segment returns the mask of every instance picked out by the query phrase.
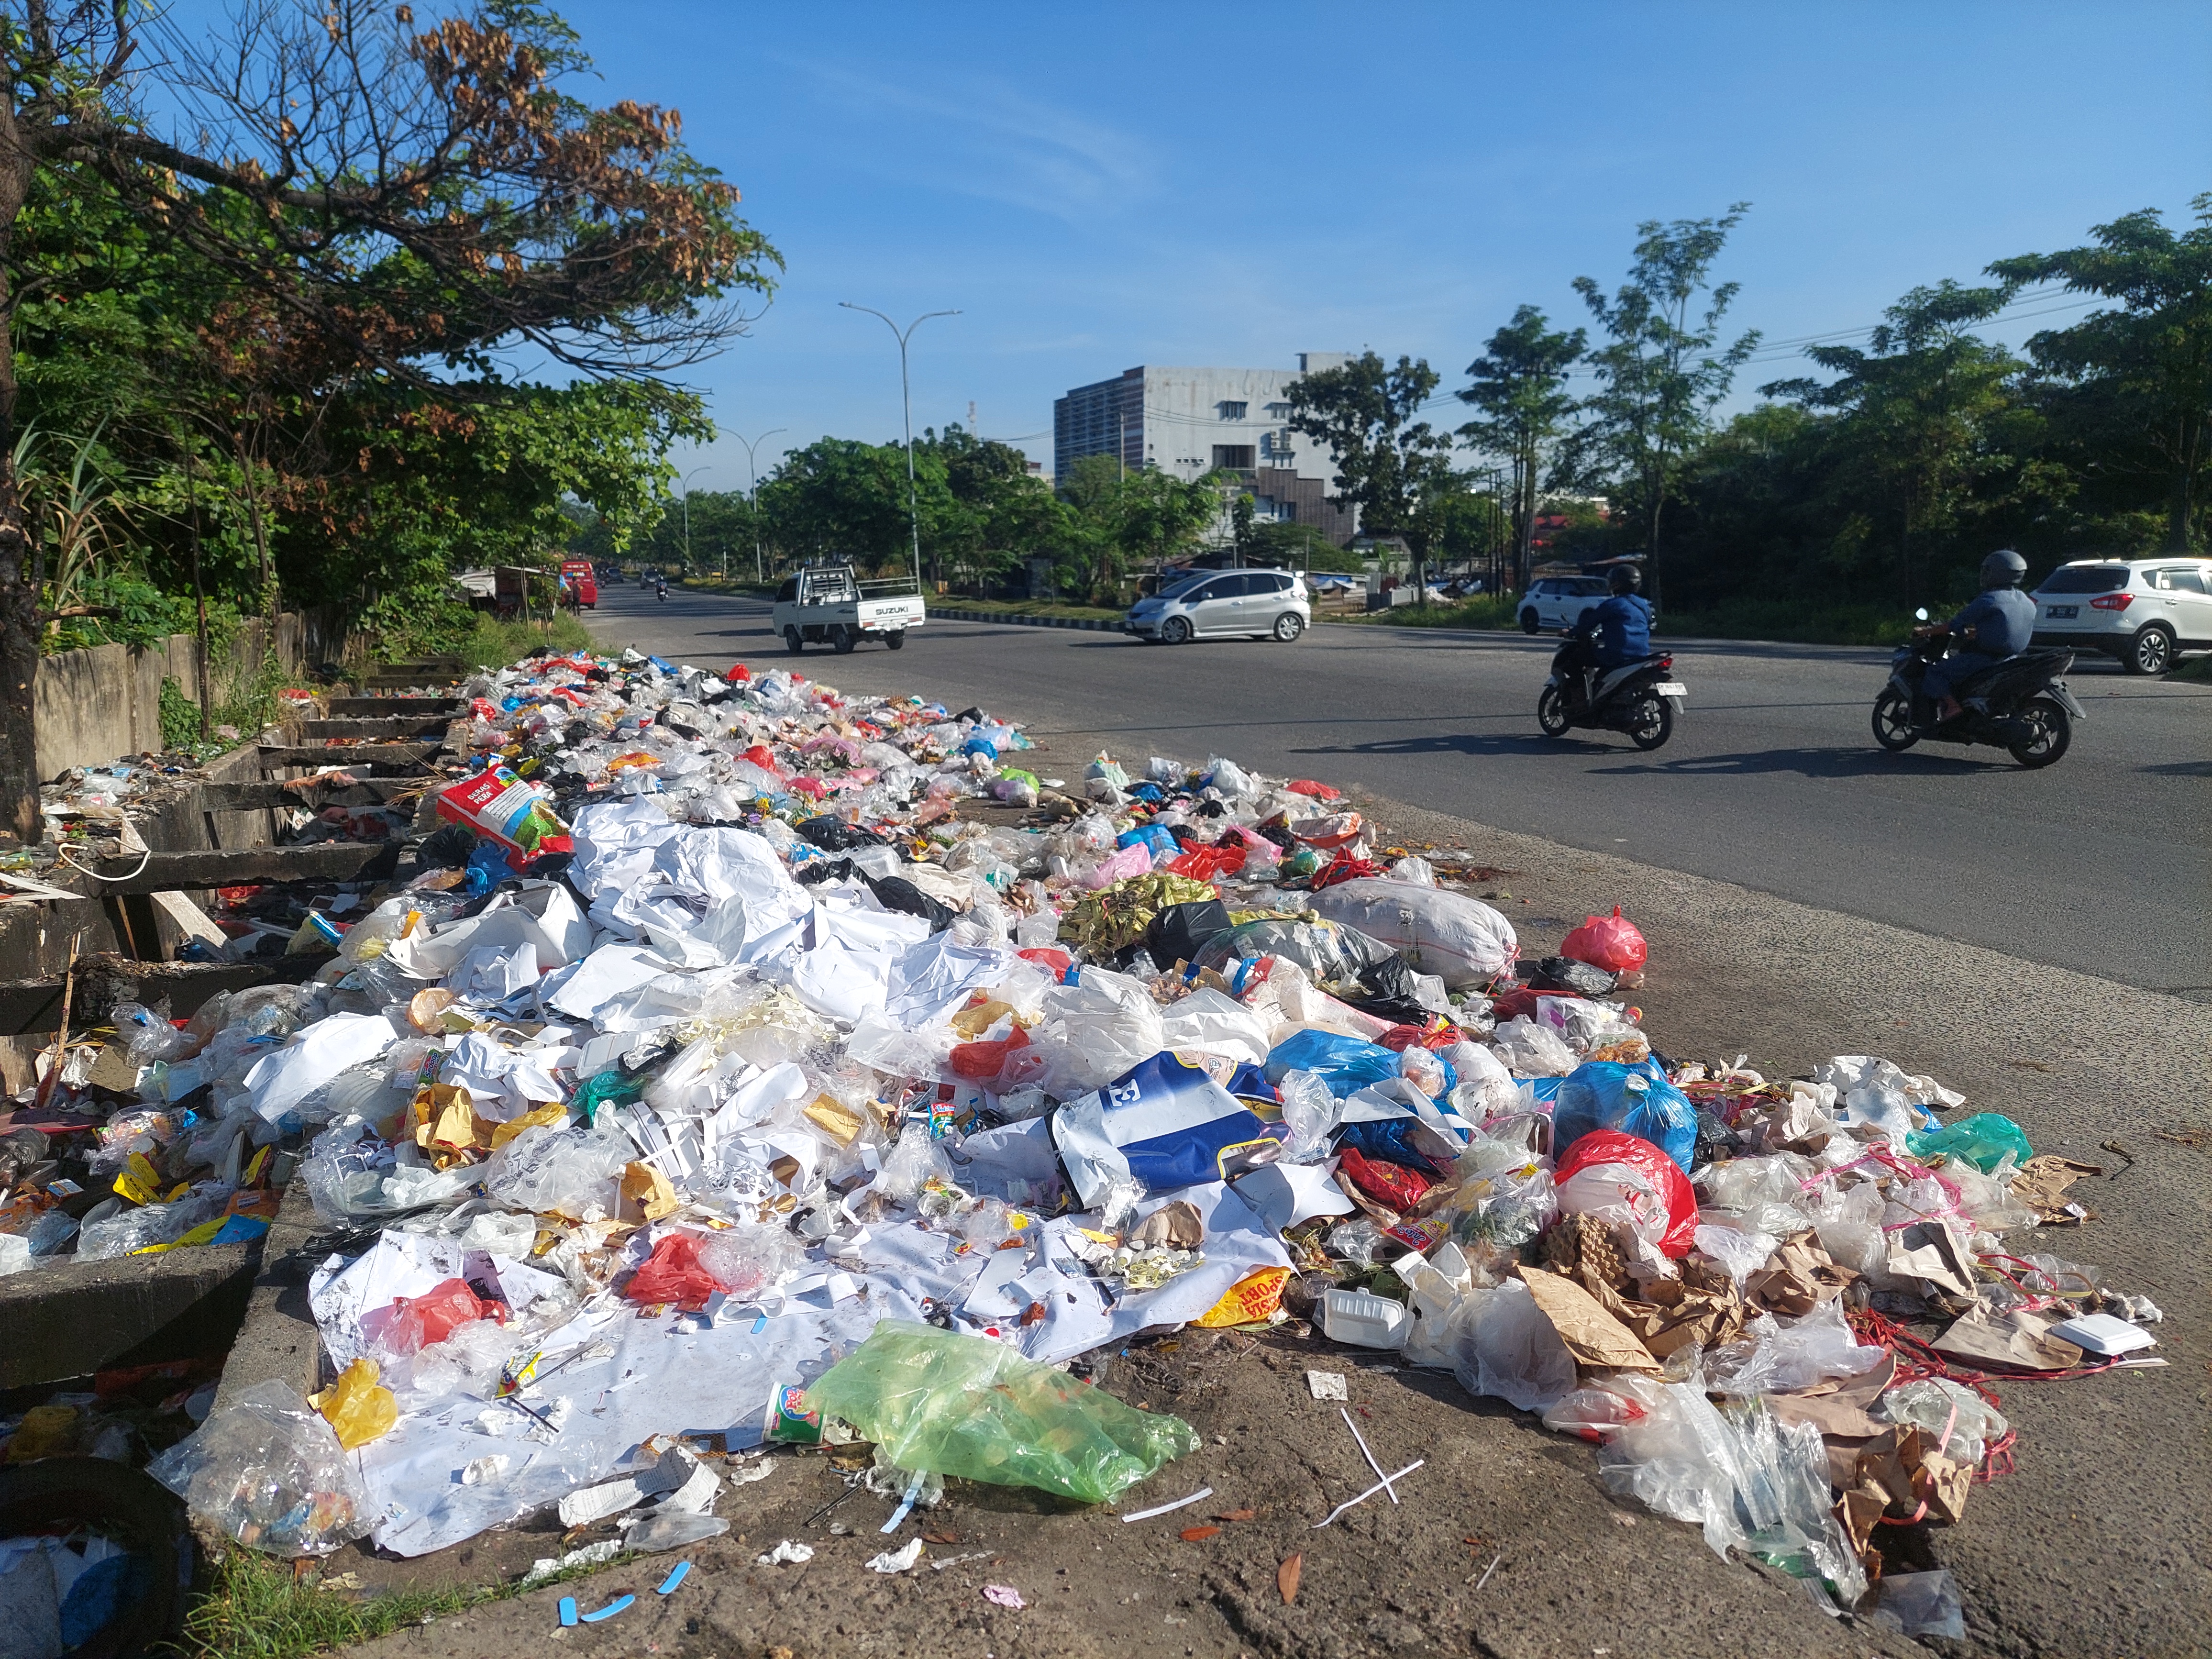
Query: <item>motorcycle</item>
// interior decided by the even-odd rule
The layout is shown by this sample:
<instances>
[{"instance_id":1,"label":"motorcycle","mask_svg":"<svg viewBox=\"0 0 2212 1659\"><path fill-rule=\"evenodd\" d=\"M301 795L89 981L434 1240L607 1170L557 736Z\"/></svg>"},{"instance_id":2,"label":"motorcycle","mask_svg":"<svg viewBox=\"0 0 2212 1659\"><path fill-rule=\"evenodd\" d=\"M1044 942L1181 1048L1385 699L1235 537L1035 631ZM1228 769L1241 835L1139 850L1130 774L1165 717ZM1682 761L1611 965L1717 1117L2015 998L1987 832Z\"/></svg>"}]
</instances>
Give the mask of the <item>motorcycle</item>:
<instances>
[{"instance_id":1,"label":"motorcycle","mask_svg":"<svg viewBox=\"0 0 2212 1659\"><path fill-rule=\"evenodd\" d=\"M1952 688L1961 712L1939 720L1936 701L1922 690L1928 665L1943 654L1950 641L1946 629L1916 630L1917 637L1894 652L1889 679L1873 705L1872 728L1876 743L1887 752L1903 752L1922 740L2002 747L2023 768L2038 769L2055 763L2070 745L2073 724L2087 717L2061 678L2071 667L2075 653L2063 647L2034 648L1979 671ZM1924 624L1929 613L1922 608L1915 615Z\"/></svg>"},{"instance_id":2,"label":"motorcycle","mask_svg":"<svg viewBox=\"0 0 2212 1659\"><path fill-rule=\"evenodd\" d=\"M1640 750L1657 750L1670 738L1679 709L1686 696L1686 685L1672 677L1672 655L1656 653L1621 666L1599 671L1584 670L1570 663L1575 643L1571 638L1554 654L1551 675L1539 697L1537 714L1540 727L1547 737L1560 737L1574 727L1624 731Z\"/></svg>"},{"instance_id":3,"label":"motorcycle","mask_svg":"<svg viewBox=\"0 0 2212 1659\"><path fill-rule=\"evenodd\" d=\"M667 596L667 586L665 580L656 584L656 596L660 600L665 601Z\"/></svg>"}]
</instances>

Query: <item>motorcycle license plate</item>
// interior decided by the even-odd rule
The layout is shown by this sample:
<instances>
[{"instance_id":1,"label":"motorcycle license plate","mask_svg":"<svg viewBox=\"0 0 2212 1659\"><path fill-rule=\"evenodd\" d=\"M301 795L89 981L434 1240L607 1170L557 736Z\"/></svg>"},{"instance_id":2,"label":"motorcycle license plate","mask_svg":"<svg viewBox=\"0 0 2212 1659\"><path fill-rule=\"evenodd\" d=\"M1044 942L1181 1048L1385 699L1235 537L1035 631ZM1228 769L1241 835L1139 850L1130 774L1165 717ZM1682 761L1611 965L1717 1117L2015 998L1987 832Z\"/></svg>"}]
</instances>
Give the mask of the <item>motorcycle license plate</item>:
<instances>
[{"instance_id":1,"label":"motorcycle license plate","mask_svg":"<svg viewBox=\"0 0 2212 1659\"><path fill-rule=\"evenodd\" d=\"M2052 619L2075 619L2078 617L2079 607L2075 605L2051 605L2047 608L2047 616Z\"/></svg>"},{"instance_id":2,"label":"motorcycle license plate","mask_svg":"<svg viewBox=\"0 0 2212 1659\"><path fill-rule=\"evenodd\" d=\"M1685 683L1671 682L1662 682L1656 684L1652 689L1659 695L1671 696L1686 696L1686 686Z\"/></svg>"}]
</instances>

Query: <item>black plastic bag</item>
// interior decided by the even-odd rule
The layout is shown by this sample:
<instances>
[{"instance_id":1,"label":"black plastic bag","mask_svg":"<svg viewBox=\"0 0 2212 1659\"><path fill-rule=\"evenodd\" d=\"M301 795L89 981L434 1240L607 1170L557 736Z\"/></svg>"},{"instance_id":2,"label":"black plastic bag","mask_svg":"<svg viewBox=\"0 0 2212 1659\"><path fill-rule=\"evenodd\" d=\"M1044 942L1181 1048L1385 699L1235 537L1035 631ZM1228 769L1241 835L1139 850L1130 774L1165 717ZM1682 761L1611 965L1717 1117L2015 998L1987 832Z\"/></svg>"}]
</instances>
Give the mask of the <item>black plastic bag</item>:
<instances>
[{"instance_id":1,"label":"black plastic bag","mask_svg":"<svg viewBox=\"0 0 2212 1659\"><path fill-rule=\"evenodd\" d=\"M805 820L795 826L796 833L809 843L828 852L845 852L859 848L887 845L884 838L863 827L853 824L832 815L821 815Z\"/></svg>"},{"instance_id":2,"label":"black plastic bag","mask_svg":"<svg viewBox=\"0 0 2212 1659\"><path fill-rule=\"evenodd\" d=\"M1146 946L1155 961L1164 968L1179 961L1194 961L1202 945L1232 926L1230 911L1219 899L1208 899L1171 905L1157 913L1146 933Z\"/></svg>"},{"instance_id":3,"label":"black plastic bag","mask_svg":"<svg viewBox=\"0 0 2212 1659\"><path fill-rule=\"evenodd\" d=\"M1528 981L1532 989L1548 992L1564 992L1587 998L1596 998L1610 993L1615 988L1616 975L1591 964L1560 955L1543 958L1534 966Z\"/></svg>"}]
</instances>

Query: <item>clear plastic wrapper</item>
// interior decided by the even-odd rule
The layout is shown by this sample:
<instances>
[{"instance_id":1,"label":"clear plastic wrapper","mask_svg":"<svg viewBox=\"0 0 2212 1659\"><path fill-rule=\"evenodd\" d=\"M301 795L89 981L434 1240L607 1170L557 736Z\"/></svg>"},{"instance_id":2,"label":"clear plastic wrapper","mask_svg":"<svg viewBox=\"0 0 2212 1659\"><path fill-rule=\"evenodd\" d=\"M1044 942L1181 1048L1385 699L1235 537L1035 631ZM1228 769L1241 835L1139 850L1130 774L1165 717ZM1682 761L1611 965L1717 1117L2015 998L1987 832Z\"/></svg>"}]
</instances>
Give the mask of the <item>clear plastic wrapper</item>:
<instances>
[{"instance_id":1,"label":"clear plastic wrapper","mask_svg":"<svg viewBox=\"0 0 2212 1659\"><path fill-rule=\"evenodd\" d=\"M541 1127L526 1129L494 1154L481 1175L487 1196L514 1209L588 1221L614 1213L617 1204L614 1179L637 1154L628 1137L614 1127L556 1129Z\"/></svg>"},{"instance_id":2,"label":"clear plastic wrapper","mask_svg":"<svg viewBox=\"0 0 2212 1659\"><path fill-rule=\"evenodd\" d=\"M1492 1044L1514 1077L1563 1077L1572 1072L1579 1062L1573 1050L1551 1029L1522 1017L1498 1025L1492 1036Z\"/></svg>"},{"instance_id":3,"label":"clear plastic wrapper","mask_svg":"<svg viewBox=\"0 0 2212 1659\"><path fill-rule=\"evenodd\" d=\"M369 1530L367 1501L353 1463L331 1425L287 1384L273 1380L253 1384L187 1437L153 1459L146 1472L182 1498L191 1510L237 1543L279 1557L325 1556Z\"/></svg>"}]
</instances>

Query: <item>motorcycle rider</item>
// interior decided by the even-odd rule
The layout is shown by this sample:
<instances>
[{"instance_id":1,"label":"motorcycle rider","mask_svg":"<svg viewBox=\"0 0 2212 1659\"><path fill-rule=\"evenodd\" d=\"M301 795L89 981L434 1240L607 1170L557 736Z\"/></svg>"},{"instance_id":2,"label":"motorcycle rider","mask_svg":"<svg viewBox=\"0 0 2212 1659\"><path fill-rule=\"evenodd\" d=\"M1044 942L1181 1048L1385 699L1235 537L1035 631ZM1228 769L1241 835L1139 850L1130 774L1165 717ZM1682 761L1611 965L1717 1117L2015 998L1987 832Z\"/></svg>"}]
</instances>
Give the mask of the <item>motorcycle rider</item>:
<instances>
[{"instance_id":1,"label":"motorcycle rider","mask_svg":"<svg viewBox=\"0 0 2212 1659\"><path fill-rule=\"evenodd\" d=\"M1982 592L1947 623L1914 629L1915 638L1948 635L1954 648L1927 665L1921 689L1938 703L1937 724L1958 716L1963 710L1952 689L1974 674L2029 648L2036 613L2035 602L2018 587L2027 571L2027 562L2015 550L2001 550L1986 556L1978 568Z\"/></svg>"},{"instance_id":2,"label":"motorcycle rider","mask_svg":"<svg viewBox=\"0 0 2212 1659\"><path fill-rule=\"evenodd\" d=\"M1635 566L1614 565L1608 575L1609 598L1583 611L1571 631L1576 647L1567 654L1566 665L1572 674L1567 684L1571 699L1578 707L1588 702L1588 670L1605 671L1643 659L1650 654L1650 623L1654 614L1652 605L1640 595L1641 573Z\"/></svg>"},{"instance_id":3,"label":"motorcycle rider","mask_svg":"<svg viewBox=\"0 0 2212 1659\"><path fill-rule=\"evenodd\" d=\"M667 594L667 583L665 575L656 577L656 597L664 601Z\"/></svg>"}]
</instances>

